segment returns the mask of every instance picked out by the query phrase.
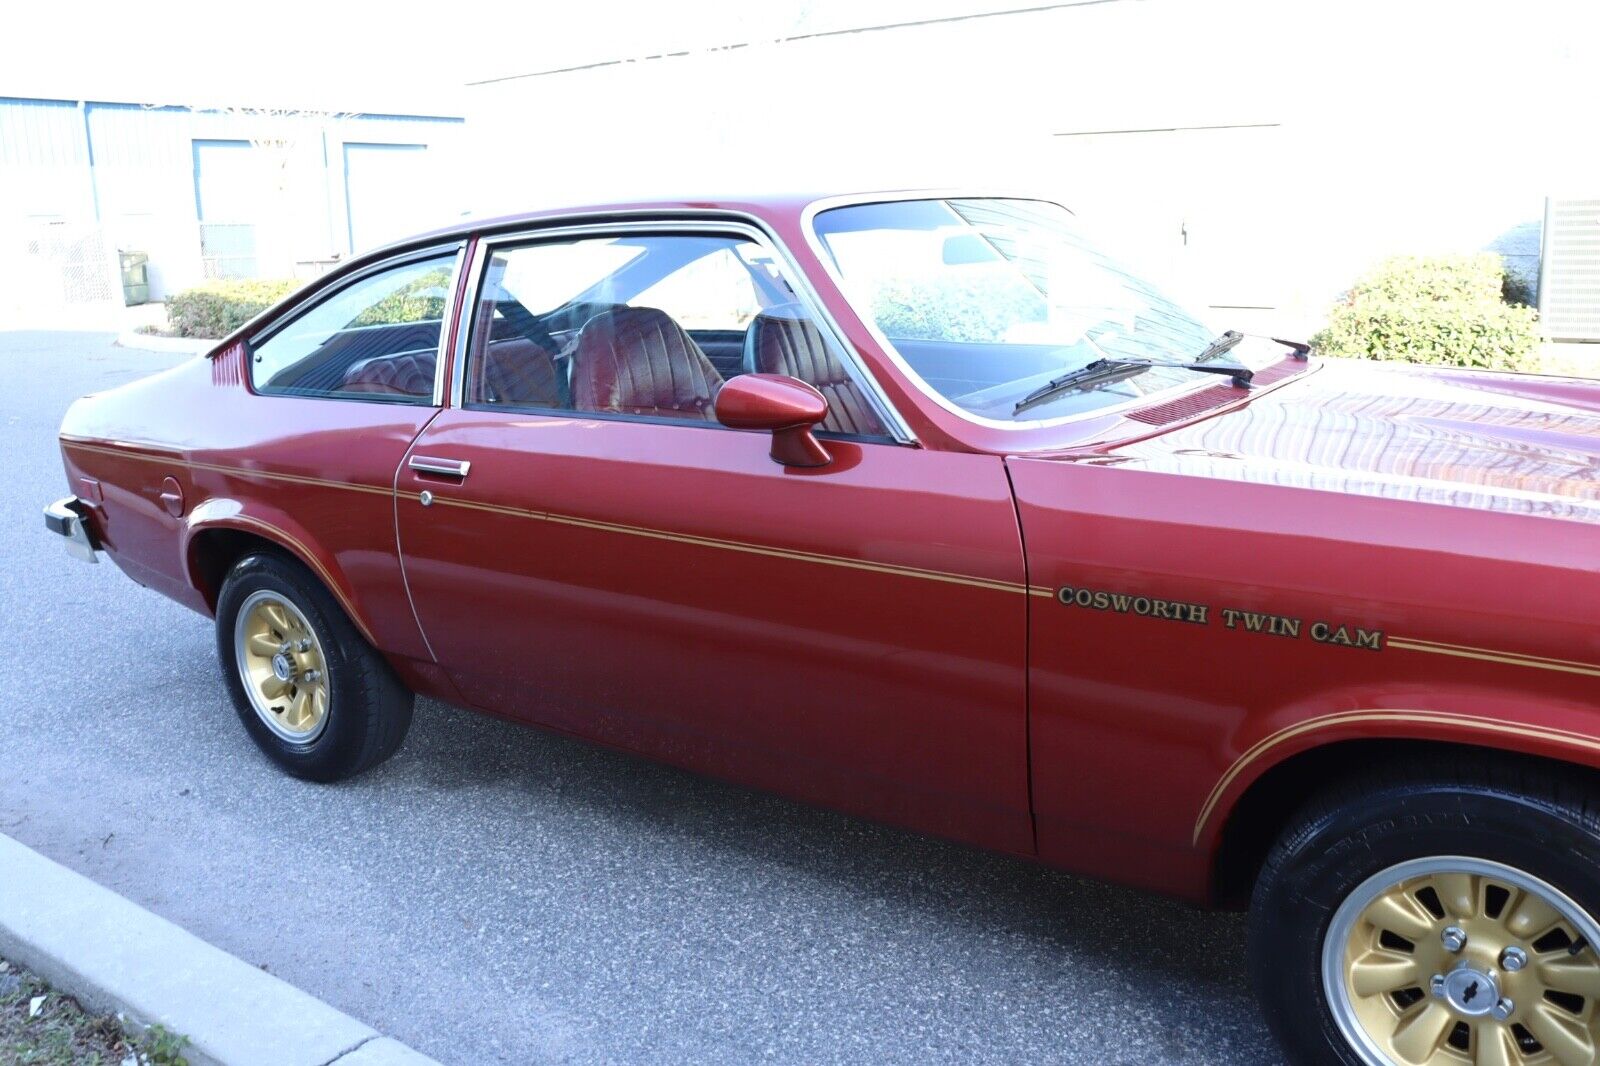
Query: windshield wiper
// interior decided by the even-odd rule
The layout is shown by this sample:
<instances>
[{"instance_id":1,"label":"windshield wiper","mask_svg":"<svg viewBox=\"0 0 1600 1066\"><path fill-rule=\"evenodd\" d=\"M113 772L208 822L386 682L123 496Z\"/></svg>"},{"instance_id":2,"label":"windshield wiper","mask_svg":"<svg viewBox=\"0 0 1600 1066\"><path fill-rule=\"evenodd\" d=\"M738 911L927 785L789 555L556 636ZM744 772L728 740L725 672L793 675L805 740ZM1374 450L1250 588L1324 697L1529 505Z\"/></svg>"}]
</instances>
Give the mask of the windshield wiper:
<instances>
[{"instance_id":1,"label":"windshield wiper","mask_svg":"<svg viewBox=\"0 0 1600 1066\"><path fill-rule=\"evenodd\" d=\"M1166 361L1134 358L1120 359L1101 358L1054 379L1034 390L1018 401L1013 410L1014 415L1048 399L1066 389L1113 382L1137 375L1153 367L1172 367L1206 373L1223 374L1231 377L1236 387L1247 388L1254 374L1247 367L1182 361ZM1212 344L1227 343L1220 351L1225 352L1239 341L1235 339L1225 342L1226 335Z\"/></svg>"},{"instance_id":2,"label":"windshield wiper","mask_svg":"<svg viewBox=\"0 0 1600 1066\"><path fill-rule=\"evenodd\" d=\"M1193 362L1205 362L1229 351L1245 339L1245 335L1241 332L1234 330L1227 330L1212 341L1199 353L1193 357Z\"/></svg>"}]
</instances>

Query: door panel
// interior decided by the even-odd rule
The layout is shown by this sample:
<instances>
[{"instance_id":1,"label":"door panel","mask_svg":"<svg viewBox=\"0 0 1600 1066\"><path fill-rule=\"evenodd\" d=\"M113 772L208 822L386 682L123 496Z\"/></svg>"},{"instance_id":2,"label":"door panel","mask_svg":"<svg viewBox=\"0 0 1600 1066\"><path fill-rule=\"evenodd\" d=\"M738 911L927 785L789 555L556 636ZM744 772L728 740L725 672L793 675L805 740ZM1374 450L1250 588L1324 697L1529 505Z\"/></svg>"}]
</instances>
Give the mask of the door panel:
<instances>
[{"instance_id":1,"label":"door panel","mask_svg":"<svg viewBox=\"0 0 1600 1066\"><path fill-rule=\"evenodd\" d=\"M1027 792L1024 669L1026 599L1020 540L1003 465L998 458L831 440L834 463L815 470L786 469L769 459L769 436L708 427L492 411L446 410L418 438L411 455L467 461L470 473L462 480L401 468L398 509L402 557L417 612L434 652L468 698L480 706L797 796L1003 849L1032 851Z\"/></svg>"}]
</instances>

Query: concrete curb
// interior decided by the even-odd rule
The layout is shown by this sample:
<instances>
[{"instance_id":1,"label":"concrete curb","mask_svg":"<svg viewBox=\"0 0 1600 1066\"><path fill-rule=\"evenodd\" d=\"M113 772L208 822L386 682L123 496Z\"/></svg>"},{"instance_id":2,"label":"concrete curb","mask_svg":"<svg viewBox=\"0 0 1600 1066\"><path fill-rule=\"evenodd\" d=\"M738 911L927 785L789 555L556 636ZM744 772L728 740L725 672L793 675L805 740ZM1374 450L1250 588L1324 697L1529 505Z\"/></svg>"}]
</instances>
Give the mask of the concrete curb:
<instances>
[{"instance_id":1,"label":"concrete curb","mask_svg":"<svg viewBox=\"0 0 1600 1066\"><path fill-rule=\"evenodd\" d=\"M39 855L6 835L0 835L0 953L98 1012L118 1012L143 1025L158 1024L193 1041L185 1053L195 1066L436 1066L436 1062L279 979L228 954L82 876Z\"/></svg>"},{"instance_id":2,"label":"concrete curb","mask_svg":"<svg viewBox=\"0 0 1600 1066\"><path fill-rule=\"evenodd\" d=\"M135 331L126 331L118 334L114 343L120 347L159 352L193 354L201 354L215 347L218 341L209 339L159 336L139 333Z\"/></svg>"}]
</instances>

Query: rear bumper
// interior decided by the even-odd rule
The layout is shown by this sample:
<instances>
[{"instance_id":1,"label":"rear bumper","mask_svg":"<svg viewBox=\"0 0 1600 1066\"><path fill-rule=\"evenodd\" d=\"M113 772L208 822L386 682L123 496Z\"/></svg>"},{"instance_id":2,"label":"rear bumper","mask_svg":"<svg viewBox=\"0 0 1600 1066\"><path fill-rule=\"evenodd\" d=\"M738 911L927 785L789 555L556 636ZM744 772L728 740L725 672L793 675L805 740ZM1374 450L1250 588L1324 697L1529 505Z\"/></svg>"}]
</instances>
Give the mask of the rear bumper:
<instances>
[{"instance_id":1,"label":"rear bumper","mask_svg":"<svg viewBox=\"0 0 1600 1066\"><path fill-rule=\"evenodd\" d=\"M99 562L96 555L99 545L88 519L88 507L74 496L69 496L56 501L44 508L44 521L47 529L65 538L69 554L91 563Z\"/></svg>"}]
</instances>

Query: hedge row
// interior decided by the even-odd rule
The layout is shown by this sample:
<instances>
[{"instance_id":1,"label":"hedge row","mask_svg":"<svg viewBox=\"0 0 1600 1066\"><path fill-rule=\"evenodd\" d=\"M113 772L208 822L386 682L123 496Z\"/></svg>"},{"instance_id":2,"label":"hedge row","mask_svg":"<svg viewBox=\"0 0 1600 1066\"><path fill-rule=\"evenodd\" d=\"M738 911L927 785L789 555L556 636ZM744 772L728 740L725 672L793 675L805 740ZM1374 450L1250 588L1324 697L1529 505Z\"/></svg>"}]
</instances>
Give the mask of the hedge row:
<instances>
[{"instance_id":1,"label":"hedge row","mask_svg":"<svg viewBox=\"0 0 1600 1066\"><path fill-rule=\"evenodd\" d=\"M1532 370L1539 356L1537 313L1532 307L1506 301L1503 260L1492 252L1472 255L1395 257L1387 260L1357 281L1344 300L1331 310L1328 326L1311 339L1314 347L1324 355L1504 370Z\"/></svg>"},{"instance_id":2,"label":"hedge row","mask_svg":"<svg viewBox=\"0 0 1600 1066\"><path fill-rule=\"evenodd\" d=\"M182 291L169 298L166 305L170 325L177 336L216 339L227 335L298 287L299 282L291 279L215 279ZM357 326L427 320L442 317L450 275L449 269L441 268L423 274L407 285L361 311L348 325Z\"/></svg>"},{"instance_id":3,"label":"hedge row","mask_svg":"<svg viewBox=\"0 0 1600 1066\"><path fill-rule=\"evenodd\" d=\"M182 291L168 298L166 305L168 320L177 336L216 339L227 335L295 289L299 283L291 279L256 280L252 279L215 279Z\"/></svg>"}]
</instances>

